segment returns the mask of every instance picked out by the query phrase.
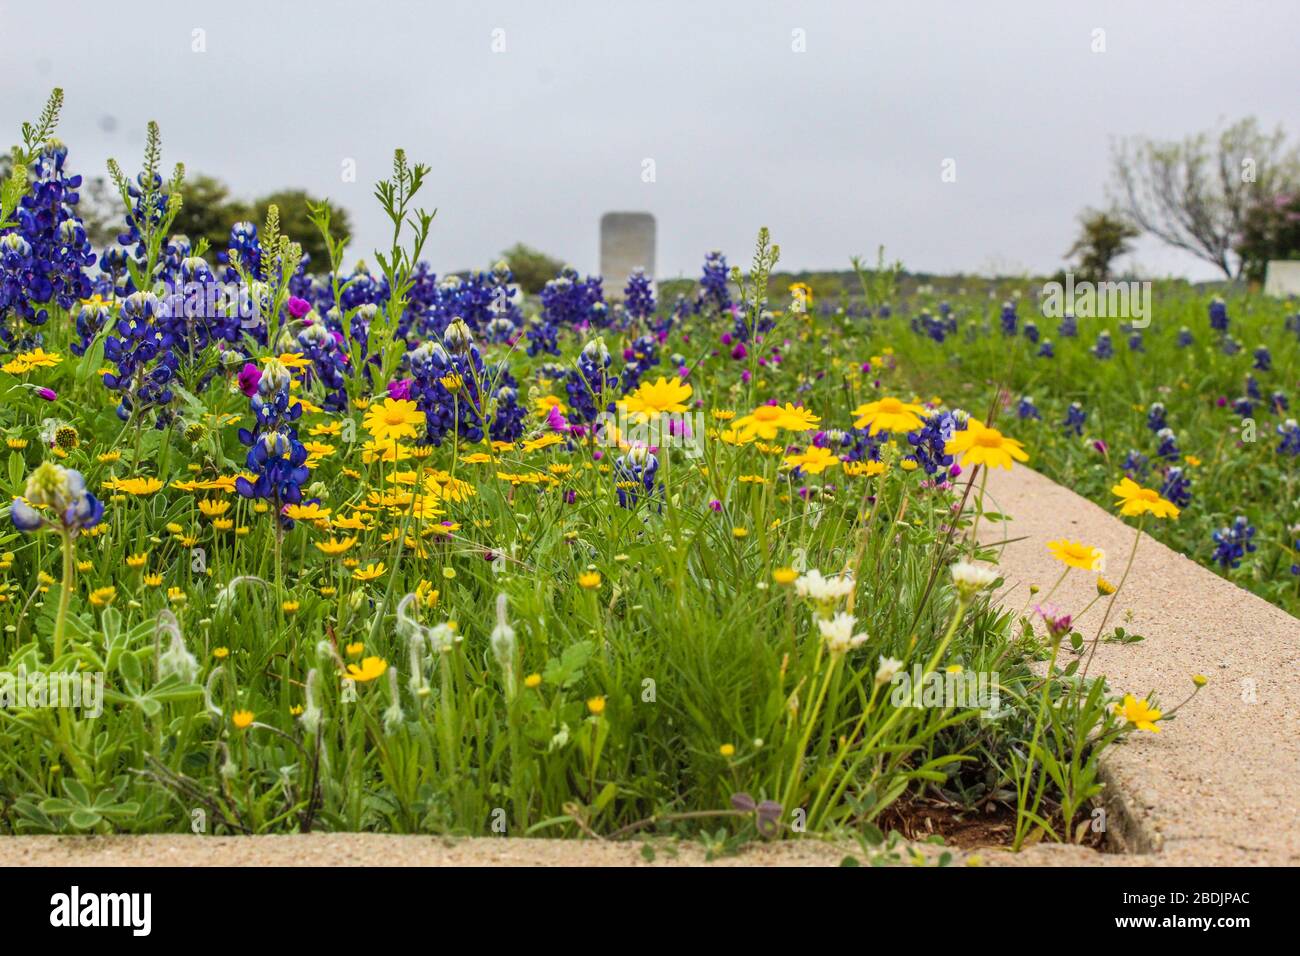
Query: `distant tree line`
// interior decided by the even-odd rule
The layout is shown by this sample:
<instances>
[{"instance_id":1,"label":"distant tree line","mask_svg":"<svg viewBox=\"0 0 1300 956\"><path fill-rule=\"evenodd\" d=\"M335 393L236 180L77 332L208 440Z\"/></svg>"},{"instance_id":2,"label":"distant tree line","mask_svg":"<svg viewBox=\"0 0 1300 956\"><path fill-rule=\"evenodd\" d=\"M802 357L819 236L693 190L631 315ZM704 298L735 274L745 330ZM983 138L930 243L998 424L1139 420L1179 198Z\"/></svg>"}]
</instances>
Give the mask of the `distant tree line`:
<instances>
[{"instance_id":1,"label":"distant tree line","mask_svg":"<svg viewBox=\"0 0 1300 956\"><path fill-rule=\"evenodd\" d=\"M1075 271L1090 279L1107 279L1115 259L1131 250L1131 240L1144 233L1213 265L1229 280L1262 280L1268 260L1300 257L1300 153L1281 128L1265 132L1254 118L1245 118L1215 131L1201 132L1173 142L1134 136L1117 142L1112 149L1111 209L1085 211L1080 220L1080 236L1066 256L1075 257Z\"/></svg>"}]
</instances>

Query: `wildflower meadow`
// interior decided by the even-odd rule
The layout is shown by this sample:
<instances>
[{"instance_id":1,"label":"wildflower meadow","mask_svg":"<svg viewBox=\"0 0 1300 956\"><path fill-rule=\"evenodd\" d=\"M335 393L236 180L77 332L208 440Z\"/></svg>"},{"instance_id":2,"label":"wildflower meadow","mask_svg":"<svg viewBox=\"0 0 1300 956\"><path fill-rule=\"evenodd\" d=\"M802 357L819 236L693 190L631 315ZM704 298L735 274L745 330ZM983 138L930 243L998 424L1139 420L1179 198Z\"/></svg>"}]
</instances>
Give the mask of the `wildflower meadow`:
<instances>
[{"instance_id":1,"label":"wildflower meadow","mask_svg":"<svg viewBox=\"0 0 1300 956\"><path fill-rule=\"evenodd\" d=\"M982 285L944 300L869 268L849 292L774 281L782 250L764 228L746 256L702 250L699 279L669 294L643 273L597 277L562 268L536 295L522 291L507 259L482 271L444 275L425 256L438 196L427 166L400 150L372 195L393 226L391 247L355 250L326 203L311 206L314 259L272 206L262 221L231 222L223 245L172 230L190 195L185 169L165 163L163 132L151 124L142 156L109 164L120 215L118 240L97 249L80 220L76 146L57 139L61 92L21 132L0 199L0 428L5 444L0 576L0 830L7 834L380 832L622 839L676 836L721 852L744 841L850 838L869 854L904 853L888 835L921 799L1005 818L1010 848L1041 842L1098 844L1099 757L1134 734L1179 733L1171 718L1207 681L1188 673L1184 699L1154 700L1148 688L1114 685L1093 664L1097 645L1124 637L1111 606L1143 571L1143 539L1154 536L1292 611L1300 588L1289 508L1300 429L1290 417L1299 324L1284 307L1157 291L1153 308L1180 318L1139 329L1066 314L1048 325L1032 288L1003 305ZM1109 555L1063 531L1049 549L1059 573L1028 606L1005 607L995 528L1005 519L985 489L989 472L1036 467L1121 516L1134 530L1132 551ZM1073 608L1051 603L1065 576L1089 580L1090 601Z\"/></svg>"}]
</instances>

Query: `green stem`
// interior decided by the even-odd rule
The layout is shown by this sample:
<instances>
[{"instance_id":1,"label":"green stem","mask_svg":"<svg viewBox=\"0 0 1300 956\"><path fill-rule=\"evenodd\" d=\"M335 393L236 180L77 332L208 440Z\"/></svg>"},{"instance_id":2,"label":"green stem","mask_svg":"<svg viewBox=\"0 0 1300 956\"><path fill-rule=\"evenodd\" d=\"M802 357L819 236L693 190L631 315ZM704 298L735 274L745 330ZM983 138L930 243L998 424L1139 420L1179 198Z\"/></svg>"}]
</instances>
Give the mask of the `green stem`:
<instances>
[{"instance_id":1,"label":"green stem","mask_svg":"<svg viewBox=\"0 0 1300 956\"><path fill-rule=\"evenodd\" d=\"M56 661L62 654L67 615L69 608L74 575L74 548L73 539L69 532L61 530L63 567L60 597L53 638L54 652L53 656Z\"/></svg>"}]
</instances>

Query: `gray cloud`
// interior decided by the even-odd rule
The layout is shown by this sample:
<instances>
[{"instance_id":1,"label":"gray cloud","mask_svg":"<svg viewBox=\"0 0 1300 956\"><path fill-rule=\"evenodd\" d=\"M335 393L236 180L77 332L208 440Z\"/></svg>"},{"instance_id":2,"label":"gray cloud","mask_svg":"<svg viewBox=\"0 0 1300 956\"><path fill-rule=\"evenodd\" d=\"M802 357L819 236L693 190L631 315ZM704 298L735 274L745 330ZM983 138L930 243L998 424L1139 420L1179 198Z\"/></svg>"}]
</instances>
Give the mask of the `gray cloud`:
<instances>
[{"instance_id":1,"label":"gray cloud","mask_svg":"<svg viewBox=\"0 0 1300 956\"><path fill-rule=\"evenodd\" d=\"M349 3L83 4L55 15L38 5L5 0L0 6L7 61L0 89L0 138L10 139L56 84L68 94L61 134L78 169L98 173L109 155L134 168L148 118L162 125L166 159L221 177L243 196L298 184L347 206L356 225L353 255L366 256L388 236L370 184L388 172L394 145L434 167L426 200L440 209L427 255L439 270L485 265L517 239L566 257L582 270L597 269L599 216L607 210L649 210L658 217L660 275L696 274L705 251L716 246L745 263L758 226L770 226L789 267L836 268L884 243L911 268L933 271L1054 270L1072 241L1078 211L1103 202L1110 137L1136 133L1172 138L1250 113L1270 126L1293 116L1293 48L1300 8L1293 4L1164 2L1087 4L787 2ZM1151 272L1213 277L1196 260L1144 240L1136 259ZM344 158L357 160L358 182L339 180ZM1107 53L1090 52L1092 29L1105 29ZM940 163L955 158L957 182L940 182ZM190 50L195 28L206 31L206 53ZM807 53L791 51L794 29L805 30ZM492 53L492 30L505 30L506 52ZM656 182L641 181L645 158L655 160Z\"/></svg>"}]
</instances>

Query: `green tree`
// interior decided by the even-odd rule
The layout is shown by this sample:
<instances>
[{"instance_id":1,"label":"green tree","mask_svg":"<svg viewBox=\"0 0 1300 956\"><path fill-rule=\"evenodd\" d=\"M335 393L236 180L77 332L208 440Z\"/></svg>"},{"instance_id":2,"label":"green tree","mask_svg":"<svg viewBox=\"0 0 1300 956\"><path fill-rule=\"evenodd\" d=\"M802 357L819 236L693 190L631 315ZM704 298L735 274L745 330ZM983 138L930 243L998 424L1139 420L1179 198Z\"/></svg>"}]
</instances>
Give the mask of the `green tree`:
<instances>
[{"instance_id":1,"label":"green tree","mask_svg":"<svg viewBox=\"0 0 1300 956\"><path fill-rule=\"evenodd\" d=\"M1248 211L1236 249L1242 260L1246 277L1253 281L1264 281L1268 260L1300 259L1300 195L1288 195L1282 194L1269 201L1257 203Z\"/></svg>"},{"instance_id":2,"label":"green tree","mask_svg":"<svg viewBox=\"0 0 1300 956\"><path fill-rule=\"evenodd\" d=\"M280 190L249 202L233 197L229 188L217 178L200 174L186 179L183 191L184 204L172 229L172 234L183 233L196 245L200 239L206 239L212 250L223 250L227 247L231 225L240 221L251 221L260 227L265 221L268 207L273 203L278 206L282 233L301 245L304 251L311 256L310 271L322 271L328 267L329 258L323 239L309 217L307 203L316 199L303 189ZM351 226L345 210L331 206L332 227L336 235L347 235Z\"/></svg>"},{"instance_id":3,"label":"green tree","mask_svg":"<svg viewBox=\"0 0 1300 956\"><path fill-rule=\"evenodd\" d=\"M300 244L304 252L310 256L308 272L322 272L328 269L329 255L323 238L311 220L307 202L323 202L302 189L284 189L254 200L245 218L260 225L265 220L268 207L273 204L278 207L281 233ZM331 227L335 236L349 237L351 228L349 217L345 210L331 203Z\"/></svg>"},{"instance_id":4,"label":"green tree","mask_svg":"<svg viewBox=\"0 0 1300 956\"><path fill-rule=\"evenodd\" d=\"M1244 264L1233 248L1244 227L1246 215L1253 206L1273 201L1277 196L1294 192L1300 183L1300 153L1289 144L1282 129L1264 133L1253 118L1246 118L1216 133L1202 132L1178 142L1160 142L1138 137L1117 143L1113 153L1114 198L1127 218L1136 226L1167 243L1215 265L1229 280L1240 276Z\"/></svg>"},{"instance_id":5,"label":"green tree","mask_svg":"<svg viewBox=\"0 0 1300 956\"><path fill-rule=\"evenodd\" d=\"M1111 212L1088 209L1082 213L1079 220L1081 229L1079 236L1066 254L1068 258L1078 257L1075 271L1080 277L1092 281L1104 281L1110 278L1111 265L1115 259L1131 251L1131 240L1140 235L1140 231L1125 219Z\"/></svg>"},{"instance_id":6,"label":"green tree","mask_svg":"<svg viewBox=\"0 0 1300 956\"><path fill-rule=\"evenodd\" d=\"M224 249L228 243L230 227L233 223L250 218L251 212L249 205L232 197L229 188L219 180L207 175L199 174L187 177L183 189L183 205L172 228L172 234L185 234L196 247L200 239L206 239L211 250Z\"/></svg>"},{"instance_id":7,"label":"green tree","mask_svg":"<svg viewBox=\"0 0 1300 956\"><path fill-rule=\"evenodd\" d=\"M522 243L518 243L504 251L501 256L509 265L516 281L524 291L530 294L539 293L550 279L554 278L563 266L563 262Z\"/></svg>"}]
</instances>

